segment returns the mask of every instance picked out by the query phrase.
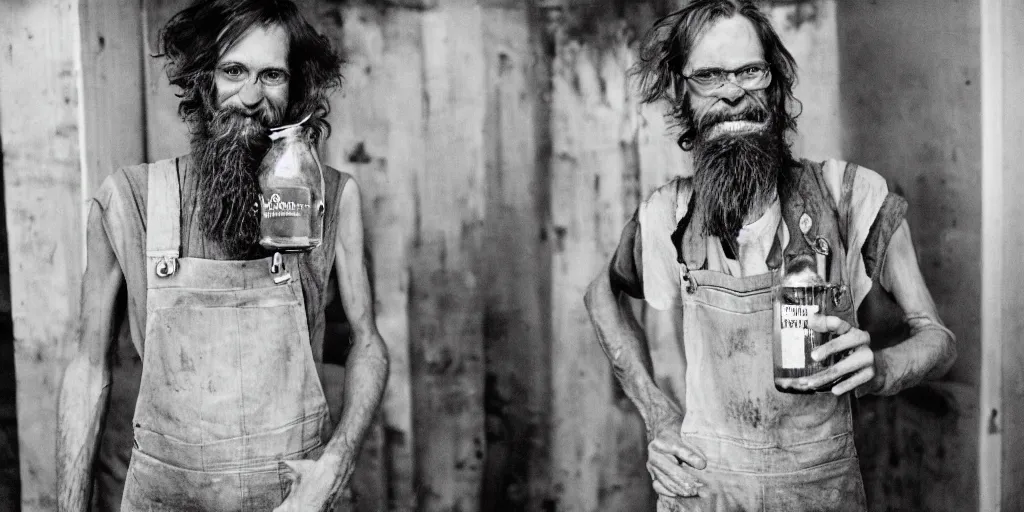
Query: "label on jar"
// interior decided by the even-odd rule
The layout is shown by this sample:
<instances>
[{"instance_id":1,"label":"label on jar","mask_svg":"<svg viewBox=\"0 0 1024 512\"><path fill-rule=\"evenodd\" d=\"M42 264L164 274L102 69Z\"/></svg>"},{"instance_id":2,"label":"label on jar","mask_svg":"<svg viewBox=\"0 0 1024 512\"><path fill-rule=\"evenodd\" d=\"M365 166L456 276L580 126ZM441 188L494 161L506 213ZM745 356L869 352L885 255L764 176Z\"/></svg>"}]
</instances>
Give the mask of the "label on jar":
<instances>
[{"instance_id":1,"label":"label on jar","mask_svg":"<svg viewBox=\"0 0 1024 512\"><path fill-rule=\"evenodd\" d=\"M260 194L261 216L261 235L266 236L286 238L291 237L308 237L310 233L312 207L311 192L309 188L303 187L276 187L265 190Z\"/></svg>"},{"instance_id":2,"label":"label on jar","mask_svg":"<svg viewBox=\"0 0 1024 512\"><path fill-rule=\"evenodd\" d=\"M780 317L781 325L780 342L782 367L786 369L801 369L806 368L806 360L808 337L817 334L807 327L809 317L819 311L818 305L788 305L782 304Z\"/></svg>"}]
</instances>

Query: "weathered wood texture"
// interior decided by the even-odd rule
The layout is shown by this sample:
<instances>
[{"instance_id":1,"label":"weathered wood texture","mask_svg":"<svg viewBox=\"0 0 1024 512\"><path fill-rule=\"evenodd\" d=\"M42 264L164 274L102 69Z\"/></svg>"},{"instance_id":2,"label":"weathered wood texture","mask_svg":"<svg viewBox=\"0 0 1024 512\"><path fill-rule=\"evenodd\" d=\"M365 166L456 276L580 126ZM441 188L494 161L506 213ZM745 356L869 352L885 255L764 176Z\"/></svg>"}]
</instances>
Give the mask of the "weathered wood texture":
<instances>
[{"instance_id":1,"label":"weathered wood texture","mask_svg":"<svg viewBox=\"0 0 1024 512\"><path fill-rule=\"evenodd\" d=\"M1006 177L1004 132L1006 127L1004 116L1006 93L1005 73L1002 52L1005 46L1004 33L1006 23L1003 0L980 0L981 50L980 75L981 101L981 180L982 216L981 227L982 245L979 264L981 269L981 302L990 306L982 308L980 316L981 328L981 369L978 406L982 421L979 425L978 510L987 512L999 509L1004 495L1002 472L1004 464L1003 421L1007 411L1003 411L1004 366L1003 341L1004 307L991 307L992 303L1003 305L1003 272L1008 262L1004 257L1003 240L1008 219L1004 219L1005 184Z\"/></svg>"},{"instance_id":2,"label":"weathered wood texture","mask_svg":"<svg viewBox=\"0 0 1024 512\"><path fill-rule=\"evenodd\" d=\"M420 61L420 26L417 13L390 10L386 15L373 8L354 6L343 8L324 3L310 6L319 29L330 36L337 47L345 51L348 63L343 91L334 99L331 116L332 135L323 148L323 162L355 176L363 193L364 216L378 327L389 349L391 371L381 413L384 433L381 461L385 466L387 485L384 497L391 502L377 505L361 498L372 491L353 482L358 510L412 510L415 506L413 479L413 423L409 355L409 300L410 246L414 220L412 177L423 164L423 118L418 113L422 112L422 65ZM360 461L360 467L372 463Z\"/></svg>"},{"instance_id":3,"label":"weathered wood texture","mask_svg":"<svg viewBox=\"0 0 1024 512\"><path fill-rule=\"evenodd\" d=\"M485 74L480 6L473 0L441 0L440 8L422 13L423 104L425 163L413 174L417 215L412 248L410 334L417 341L411 346L416 480L421 511L473 510L478 509L485 449L483 403L483 286L481 248L485 193L483 137Z\"/></svg>"},{"instance_id":4,"label":"weathered wood texture","mask_svg":"<svg viewBox=\"0 0 1024 512\"><path fill-rule=\"evenodd\" d=\"M188 151L189 145L188 129L181 120L177 111L179 99L175 95L181 91L169 85L165 69L166 59L158 57L161 50L159 42L160 30L174 14L189 5L189 0L143 0L142 30L144 38L143 68L144 72L146 107L145 111L146 127L146 159L150 162L182 155Z\"/></svg>"},{"instance_id":5,"label":"weathered wood texture","mask_svg":"<svg viewBox=\"0 0 1024 512\"><path fill-rule=\"evenodd\" d=\"M633 57L623 38L604 46L556 39L551 112L552 159L551 170L551 233L554 243L551 273L552 305L552 476L557 510L588 511L650 508L652 495L645 464L643 428L632 405L615 387L608 362L597 341L581 299L587 285L606 266L628 214L626 200L636 203L638 175L634 124L637 118L624 77Z\"/></svg>"},{"instance_id":6,"label":"weathered wood texture","mask_svg":"<svg viewBox=\"0 0 1024 512\"><path fill-rule=\"evenodd\" d=\"M79 111L80 54L78 37L79 15L76 1L38 3L26 0L6 2L0 7L0 33L5 38L0 57L0 139L3 143L3 163L15 344L22 511L42 511L55 509L55 443L56 393L68 346L75 335L79 306L79 291L84 254L82 152L80 137L83 124Z\"/></svg>"},{"instance_id":7,"label":"weathered wood texture","mask_svg":"<svg viewBox=\"0 0 1024 512\"><path fill-rule=\"evenodd\" d=\"M84 213L90 196L102 180L117 167L143 161L143 118L140 21L140 3L81 1L48 3L17 2L5 4L2 18L5 49L0 76L5 182L15 330L22 475L22 501L24 510L49 510L54 507L55 401L63 364L76 342L80 276L84 262Z\"/></svg>"},{"instance_id":8,"label":"weathered wood texture","mask_svg":"<svg viewBox=\"0 0 1024 512\"><path fill-rule=\"evenodd\" d=\"M80 0L82 60L82 73L84 93L85 164L87 168L83 185L85 197L92 197L93 193L107 176L121 166L132 165L145 161L144 80L141 5L140 0Z\"/></svg>"},{"instance_id":9,"label":"weathered wood texture","mask_svg":"<svg viewBox=\"0 0 1024 512\"><path fill-rule=\"evenodd\" d=\"M978 429L948 429L942 426L977 417L978 386L980 375L980 297L981 223L980 168L979 15L978 2L907 2L838 2L841 102L844 132L844 152L849 159L881 173L902 190L910 204L908 218L924 276L945 324L957 335L959 356L948 380L933 387L940 393L926 399L919 416L905 415L890 429L869 420L882 417L905 400L901 397L861 402L857 441L866 454L861 458L873 507L912 508L912 503L927 503L927 510L975 510L978 502ZM902 439L921 438L922 444L890 444L886 450L869 450L876 440L895 433ZM904 461L920 457L922 470L905 474ZM934 401L945 395L956 396L955 400ZM942 417L925 422L930 413ZM894 471L902 478L891 478Z\"/></svg>"},{"instance_id":10,"label":"weathered wood texture","mask_svg":"<svg viewBox=\"0 0 1024 512\"><path fill-rule=\"evenodd\" d=\"M798 65L798 80L794 90L795 97L800 101L797 133L793 140L792 150L796 156L818 160L843 156L843 127L840 105L840 62L836 0L813 0L809 1L799 1L773 7L768 11L769 17L786 47L790 51Z\"/></svg>"},{"instance_id":11,"label":"weathered wood texture","mask_svg":"<svg viewBox=\"0 0 1024 512\"><path fill-rule=\"evenodd\" d=\"M1024 330L1024 286L1024 269L1019 263L1024 250L1024 230L1020 229L1019 219L1024 218L1024 175L1022 168L1024 155L1024 102L1020 97L1024 75L1020 65L1021 55L1024 55L1024 4L1010 0L1004 0L1002 21L1002 70L1003 74L1002 91L1002 181L1000 189L991 191L1002 195L1002 247L992 246L991 250L1001 251L1002 265L1001 312L1003 328L998 334L1002 350L1002 379L1002 404L1001 421L1003 441L1001 470L1002 482L1001 496L1003 510L1024 510L1024 459L1021 455L1024 451L1024 346L1021 342L1021 334ZM994 303L984 307L997 307Z\"/></svg>"},{"instance_id":12,"label":"weathered wood texture","mask_svg":"<svg viewBox=\"0 0 1024 512\"><path fill-rule=\"evenodd\" d=\"M487 199L484 247L485 310L484 337L486 363L485 396L487 455L480 510L544 510L549 483L548 472L550 398L550 329L545 317L550 291L542 269L550 265L550 251L540 220L546 217L546 163L539 160L542 133L537 132L545 120L546 61L540 59L540 35L531 29L530 13L525 8L525 2L508 2L508 6L487 7L483 12L483 48L486 71L486 117L484 127Z\"/></svg>"}]
</instances>

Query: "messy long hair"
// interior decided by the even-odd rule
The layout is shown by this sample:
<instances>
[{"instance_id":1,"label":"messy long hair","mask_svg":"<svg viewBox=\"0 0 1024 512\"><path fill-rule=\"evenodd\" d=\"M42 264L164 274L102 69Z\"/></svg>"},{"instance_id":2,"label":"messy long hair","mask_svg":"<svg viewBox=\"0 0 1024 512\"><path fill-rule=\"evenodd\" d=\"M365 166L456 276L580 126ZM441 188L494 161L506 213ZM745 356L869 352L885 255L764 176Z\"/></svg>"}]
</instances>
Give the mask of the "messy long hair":
<instances>
[{"instance_id":1,"label":"messy long hair","mask_svg":"<svg viewBox=\"0 0 1024 512\"><path fill-rule=\"evenodd\" d=\"M192 4L172 17L159 34L161 55L167 58L166 73L171 84L180 88L178 114L192 130L211 122L215 95L213 73L220 56L253 27L281 25L289 36L288 62L291 78L289 85L289 104L283 121L287 124L297 122L308 115L312 116L308 126L313 127L314 140L321 141L330 135L330 126L326 119L330 110L329 95L342 84L341 66L344 61L328 40L304 20L295 4L288 0L195 0Z\"/></svg>"},{"instance_id":2,"label":"messy long hair","mask_svg":"<svg viewBox=\"0 0 1024 512\"><path fill-rule=\"evenodd\" d=\"M767 18L751 0L694 0L684 8L660 18L640 41L638 60L630 72L635 81L642 103L649 103L664 100L672 107L668 115L679 132L677 142L684 151L692 149L696 133L691 117L683 72L695 43L716 21L737 15L744 16L752 22L761 44L773 79L767 90L768 107L776 113L782 133L795 131L799 105L793 94L793 88L796 82L796 63Z\"/></svg>"}]
</instances>

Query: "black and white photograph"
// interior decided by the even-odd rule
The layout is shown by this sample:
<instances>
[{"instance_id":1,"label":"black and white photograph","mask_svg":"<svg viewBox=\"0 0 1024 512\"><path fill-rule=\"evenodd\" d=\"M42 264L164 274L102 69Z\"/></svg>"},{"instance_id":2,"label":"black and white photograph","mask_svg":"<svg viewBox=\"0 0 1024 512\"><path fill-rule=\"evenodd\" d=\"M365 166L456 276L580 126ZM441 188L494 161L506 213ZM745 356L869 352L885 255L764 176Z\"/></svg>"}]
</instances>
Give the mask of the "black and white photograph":
<instances>
[{"instance_id":1,"label":"black and white photograph","mask_svg":"<svg viewBox=\"0 0 1024 512\"><path fill-rule=\"evenodd\" d=\"M0 512L1024 512L1024 189L1024 0L0 0Z\"/></svg>"}]
</instances>

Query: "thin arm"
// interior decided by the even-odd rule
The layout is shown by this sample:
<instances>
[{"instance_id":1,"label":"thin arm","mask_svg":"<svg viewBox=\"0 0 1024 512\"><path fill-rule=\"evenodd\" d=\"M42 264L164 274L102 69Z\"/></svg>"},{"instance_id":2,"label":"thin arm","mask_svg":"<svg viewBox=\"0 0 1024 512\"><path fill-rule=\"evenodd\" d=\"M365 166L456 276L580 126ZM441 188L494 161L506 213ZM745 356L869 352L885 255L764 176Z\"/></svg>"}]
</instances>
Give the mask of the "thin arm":
<instances>
[{"instance_id":1,"label":"thin arm","mask_svg":"<svg viewBox=\"0 0 1024 512\"><path fill-rule=\"evenodd\" d=\"M869 392L881 395L892 395L927 380L940 377L949 370L956 358L955 336L942 323L938 316L934 302L926 286L918 264L908 223L904 220L891 239L880 278L880 282L884 288L892 293L905 313L905 320L911 329L911 335L903 342L879 351L875 356L876 374L874 378L859 389L858 394Z\"/></svg>"},{"instance_id":2,"label":"thin arm","mask_svg":"<svg viewBox=\"0 0 1024 512\"><path fill-rule=\"evenodd\" d=\"M344 188L340 202L339 223L336 239L336 266L342 303L352 328L352 347L347 359L343 402L344 408L338 425L320 460L336 465L339 476L332 490L332 495L345 486L351 476L360 446L380 404L389 372L389 361L386 346L378 331L373 308L373 301L365 259L359 188L353 179Z\"/></svg>"},{"instance_id":3,"label":"thin arm","mask_svg":"<svg viewBox=\"0 0 1024 512\"><path fill-rule=\"evenodd\" d=\"M643 418L649 434L664 421L682 416L685 409L674 403L655 383L653 376L653 367L645 334L634 316L627 295L612 288L607 267L589 286L584 298L585 304L596 331L598 340L611 363L613 371L627 396L634 404Z\"/></svg>"},{"instance_id":4,"label":"thin arm","mask_svg":"<svg viewBox=\"0 0 1024 512\"><path fill-rule=\"evenodd\" d=\"M58 509L62 512L81 512L89 509L92 487L92 468L100 437L101 420L107 408L111 376L107 355L114 337L115 306L118 294L125 285L123 275L103 228L100 208L94 203L90 211L87 230L87 266L83 276L81 292L81 331L71 361L65 370L58 401L57 446Z\"/></svg>"}]
</instances>

